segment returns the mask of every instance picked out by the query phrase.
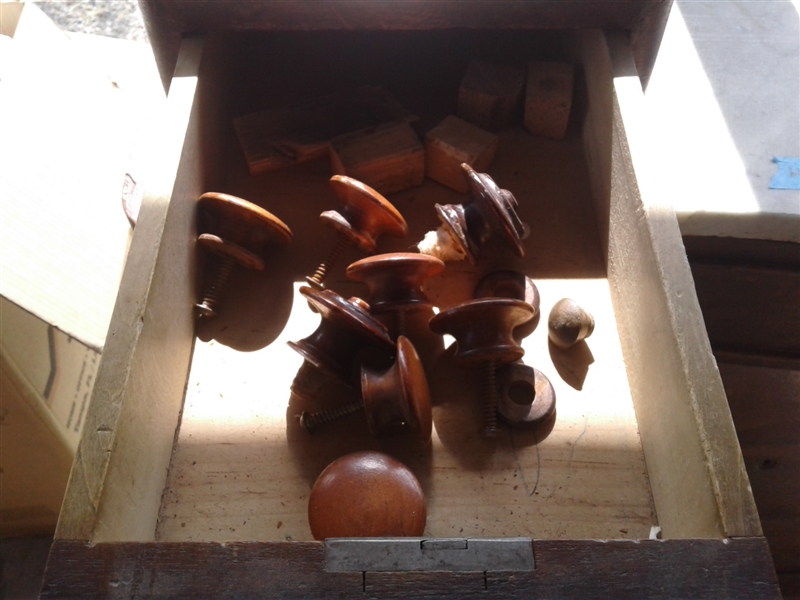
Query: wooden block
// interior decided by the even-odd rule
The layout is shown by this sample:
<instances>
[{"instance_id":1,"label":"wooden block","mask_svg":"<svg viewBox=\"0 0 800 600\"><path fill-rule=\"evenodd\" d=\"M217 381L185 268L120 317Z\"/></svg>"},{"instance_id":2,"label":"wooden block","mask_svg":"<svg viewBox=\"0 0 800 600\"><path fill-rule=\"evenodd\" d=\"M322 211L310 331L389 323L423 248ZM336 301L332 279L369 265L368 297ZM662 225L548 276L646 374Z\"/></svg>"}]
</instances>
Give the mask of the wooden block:
<instances>
[{"instance_id":1,"label":"wooden block","mask_svg":"<svg viewBox=\"0 0 800 600\"><path fill-rule=\"evenodd\" d=\"M348 90L321 97L304 104L250 114L234 119L234 125L251 174L255 175L325 156L329 153L329 142L331 138L389 122L413 122L418 118L407 111L383 88L376 86L364 86L353 90Z\"/></svg>"},{"instance_id":2,"label":"wooden block","mask_svg":"<svg viewBox=\"0 0 800 600\"><path fill-rule=\"evenodd\" d=\"M425 139L426 157L426 176L461 193L465 193L469 190L461 167L461 163L467 163L476 171L485 172L494 157L498 141L497 135L490 133L455 116L449 115L438 125L428 132Z\"/></svg>"},{"instance_id":3,"label":"wooden block","mask_svg":"<svg viewBox=\"0 0 800 600\"><path fill-rule=\"evenodd\" d=\"M527 85L524 112L524 125L533 134L555 139L562 139L566 132L571 108L573 91L574 69L572 65L565 63L530 61L528 65Z\"/></svg>"},{"instance_id":4,"label":"wooden block","mask_svg":"<svg viewBox=\"0 0 800 600\"><path fill-rule=\"evenodd\" d=\"M468 68L459 88L458 117L491 131L500 131L510 126L514 121L518 105L521 101L525 77L524 71L515 68L482 61L473 61Z\"/></svg>"},{"instance_id":5,"label":"wooden block","mask_svg":"<svg viewBox=\"0 0 800 600\"><path fill-rule=\"evenodd\" d=\"M407 123L391 123L334 138L331 142L331 160L334 173L355 178L383 194L395 193L422 184L425 172L425 150L417 135Z\"/></svg>"}]
</instances>

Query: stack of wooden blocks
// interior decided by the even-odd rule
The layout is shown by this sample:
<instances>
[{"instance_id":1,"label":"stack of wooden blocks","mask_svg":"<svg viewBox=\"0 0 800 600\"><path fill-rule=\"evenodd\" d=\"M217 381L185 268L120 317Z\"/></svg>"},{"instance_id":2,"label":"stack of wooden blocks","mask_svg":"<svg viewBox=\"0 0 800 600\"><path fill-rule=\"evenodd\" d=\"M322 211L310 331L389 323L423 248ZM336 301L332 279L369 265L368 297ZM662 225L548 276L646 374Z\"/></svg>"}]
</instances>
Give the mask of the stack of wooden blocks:
<instances>
[{"instance_id":1,"label":"stack of wooden blocks","mask_svg":"<svg viewBox=\"0 0 800 600\"><path fill-rule=\"evenodd\" d=\"M381 88L363 88L348 94L336 94L305 106L247 115L236 120L236 130L253 175L329 154L333 174L348 175L361 181L383 194L391 194L422 185L425 176L460 193L468 192L460 164L465 163L478 171L486 171L493 159L500 140L497 134L518 124L521 105L524 101L524 125L531 134L558 140L566 135L572 103L574 67L565 63L530 61L526 73L522 69L483 61L473 61L468 67L458 91L457 116L449 115L425 134L423 143L412 124L416 119ZM308 122L321 124L317 130L308 130ZM341 119L342 111L354 117ZM296 124L304 130L296 132Z\"/></svg>"}]
</instances>

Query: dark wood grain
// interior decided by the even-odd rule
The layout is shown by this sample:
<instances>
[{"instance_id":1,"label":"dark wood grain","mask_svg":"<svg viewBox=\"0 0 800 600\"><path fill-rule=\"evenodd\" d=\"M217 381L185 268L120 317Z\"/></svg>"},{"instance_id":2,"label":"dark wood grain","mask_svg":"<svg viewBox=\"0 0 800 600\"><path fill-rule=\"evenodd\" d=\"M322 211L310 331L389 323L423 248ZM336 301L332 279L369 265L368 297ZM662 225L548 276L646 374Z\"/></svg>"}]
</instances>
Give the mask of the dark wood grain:
<instances>
[{"instance_id":1,"label":"dark wood grain","mask_svg":"<svg viewBox=\"0 0 800 600\"><path fill-rule=\"evenodd\" d=\"M275 543L89 543L57 540L51 548L41 598L310 598L471 598L582 599L709 599L764 600L780 598L775 574L764 538L740 538L728 540L608 541L582 540L534 540L533 545L537 570L527 573L513 572L466 573L436 572L376 573L325 573L323 543L311 542Z\"/></svg>"},{"instance_id":2,"label":"dark wood grain","mask_svg":"<svg viewBox=\"0 0 800 600\"><path fill-rule=\"evenodd\" d=\"M739 264L735 265L694 260L691 264L699 302L702 308L710 342L714 350L755 355L782 357L800 366L800 269L788 267L764 267Z\"/></svg>"},{"instance_id":3,"label":"dark wood grain","mask_svg":"<svg viewBox=\"0 0 800 600\"><path fill-rule=\"evenodd\" d=\"M652 67L672 0L442 0L413 1L380 0L367 3L360 0L339 0L324 2L276 2L244 0L139 0L143 17L165 87L169 86L182 34L252 30L278 31L351 30L495 29L553 29L600 28L633 31L636 62L645 78Z\"/></svg>"},{"instance_id":4,"label":"dark wood grain","mask_svg":"<svg viewBox=\"0 0 800 600\"><path fill-rule=\"evenodd\" d=\"M784 597L800 598L798 578L800 571L800 470L800 244L773 241L690 236L684 239L706 325L725 389L764 533L768 541Z\"/></svg>"}]
</instances>

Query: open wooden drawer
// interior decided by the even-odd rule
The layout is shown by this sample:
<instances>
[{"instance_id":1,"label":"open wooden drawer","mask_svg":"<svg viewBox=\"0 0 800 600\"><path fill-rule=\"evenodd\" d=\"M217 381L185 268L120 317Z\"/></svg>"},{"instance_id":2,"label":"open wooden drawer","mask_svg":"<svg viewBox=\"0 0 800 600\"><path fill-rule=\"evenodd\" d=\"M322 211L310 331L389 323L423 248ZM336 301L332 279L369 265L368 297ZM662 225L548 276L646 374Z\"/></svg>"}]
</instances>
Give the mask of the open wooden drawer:
<instances>
[{"instance_id":1,"label":"open wooden drawer","mask_svg":"<svg viewBox=\"0 0 800 600\"><path fill-rule=\"evenodd\" d=\"M546 598L764 598L780 596L716 365L711 353L674 213L647 193L636 151L635 111L642 92L626 34L599 30L447 31L340 31L216 33L183 41L170 87L169 114L154 154L161 176L151 175L93 396L49 560L42 597L415 597L432 595ZM596 316L596 333L568 360L548 347L544 322L525 342L526 362L547 373L556 389L558 413L553 430L541 437L505 430L493 444L479 439L473 374L449 368L445 350L431 378L435 433L425 449L403 439L371 440L357 415L310 438L292 417L310 404L290 391L302 359L283 343L310 335L317 323L296 290L332 241L317 216L336 201L328 188L329 166L325 160L250 177L232 128L233 117L358 85L383 85L428 128L455 110L457 83L473 57L524 66L529 58L566 60L578 65L576 101L567 138L557 142L533 137L520 128L503 133L490 174L520 201L519 215L531 226L524 260L502 255L476 267L451 264L429 291L443 309L487 272L503 267L526 271L540 288L544 315L558 298L574 297ZM495 562L467 571L374 571L367 552L354 570L337 570L324 543L312 541L305 516L310 486L326 464L347 451L380 448L402 459L419 477L429 500L425 538L529 538L536 567L514 572ZM218 343L195 343L193 307L202 275L195 246L195 201L205 190L240 194L284 219L296 235L291 246L275 252L264 275L237 273L217 327ZM410 224L407 240L381 240L379 252L404 251L437 223L432 204L460 202L462 197L427 179L424 185L389 197ZM344 296L358 295L359 287L346 281L341 264L329 285Z\"/></svg>"}]
</instances>

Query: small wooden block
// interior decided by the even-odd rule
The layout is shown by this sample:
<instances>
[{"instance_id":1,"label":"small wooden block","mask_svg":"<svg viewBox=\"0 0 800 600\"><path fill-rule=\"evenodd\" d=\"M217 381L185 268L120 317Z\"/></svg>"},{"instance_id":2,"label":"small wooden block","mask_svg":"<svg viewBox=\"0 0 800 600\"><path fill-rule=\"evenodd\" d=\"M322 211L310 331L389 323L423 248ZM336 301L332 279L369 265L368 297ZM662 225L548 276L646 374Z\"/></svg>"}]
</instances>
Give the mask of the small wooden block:
<instances>
[{"instance_id":1,"label":"small wooden block","mask_svg":"<svg viewBox=\"0 0 800 600\"><path fill-rule=\"evenodd\" d=\"M467 163L476 171L485 172L494 157L498 142L498 136L451 115L447 117L427 134L425 139L426 155L426 176L461 193L468 192L468 185L460 164Z\"/></svg>"},{"instance_id":2,"label":"small wooden block","mask_svg":"<svg viewBox=\"0 0 800 600\"><path fill-rule=\"evenodd\" d=\"M458 117L491 131L499 131L508 127L513 123L518 106L521 101L525 78L525 72L515 68L482 61L473 61L468 68L459 88Z\"/></svg>"},{"instance_id":3,"label":"small wooden block","mask_svg":"<svg viewBox=\"0 0 800 600\"><path fill-rule=\"evenodd\" d=\"M366 86L351 90L347 90L321 97L304 104L264 111L247 115L234 119L234 125L251 174L255 175L326 156L329 152L329 142L331 138L389 122L412 122L418 118L405 110L384 88L376 86Z\"/></svg>"},{"instance_id":4,"label":"small wooden block","mask_svg":"<svg viewBox=\"0 0 800 600\"><path fill-rule=\"evenodd\" d=\"M562 139L566 133L572 102L574 74L574 69L572 65L565 63L530 61L528 67L527 88L525 101L524 122L526 128L533 134L555 139Z\"/></svg>"},{"instance_id":5,"label":"small wooden block","mask_svg":"<svg viewBox=\"0 0 800 600\"><path fill-rule=\"evenodd\" d=\"M423 184L425 172L425 149L415 132L407 123L392 123L340 136L331 140L331 156L332 168L335 174L346 175L356 179L371 187L382 194L390 194Z\"/></svg>"}]
</instances>

